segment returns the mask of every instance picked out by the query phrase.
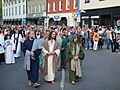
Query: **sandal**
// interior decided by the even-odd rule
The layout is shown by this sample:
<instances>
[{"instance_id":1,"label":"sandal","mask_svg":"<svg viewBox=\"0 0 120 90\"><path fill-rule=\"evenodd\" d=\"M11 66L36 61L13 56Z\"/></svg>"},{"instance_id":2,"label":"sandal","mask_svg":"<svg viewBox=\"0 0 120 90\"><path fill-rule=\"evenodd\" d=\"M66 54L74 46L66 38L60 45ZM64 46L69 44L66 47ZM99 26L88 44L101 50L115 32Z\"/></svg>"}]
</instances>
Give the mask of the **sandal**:
<instances>
[{"instance_id":1,"label":"sandal","mask_svg":"<svg viewBox=\"0 0 120 90\"><path fill-rule=\"evenodd\" d=\"M57 84L53 81L50 82L54 85Z\"/></svg>"},{"instance_id":2,"label":"sandal","mask_svg":"<svg viewBox=\"0 0 120 90\"><path fill-rule=\"evenodd\" d=\"M75 81L72 81L71 84L74 85L76 84Z\"/></svg>"},{"instance_id":3,"label":"sandal","mask_svg":"<svg viewBox=\"0 0 120 90\"><path fill-rule=\"evenodd\" d=\"M36 88L40 86L40 84L39 83L35 83L33 86L35 87L33 88Z\"/></svg>"}]
</instances>

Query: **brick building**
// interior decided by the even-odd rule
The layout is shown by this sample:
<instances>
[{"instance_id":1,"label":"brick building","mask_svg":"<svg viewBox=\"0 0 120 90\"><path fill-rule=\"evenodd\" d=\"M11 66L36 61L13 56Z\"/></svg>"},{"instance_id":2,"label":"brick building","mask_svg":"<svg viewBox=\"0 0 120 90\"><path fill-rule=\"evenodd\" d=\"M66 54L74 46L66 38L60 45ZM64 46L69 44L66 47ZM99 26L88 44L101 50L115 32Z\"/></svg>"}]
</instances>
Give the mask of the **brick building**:
<instances>
[{"instance_id":1,"label":"brick building","mask_svg":"<svg viewBox=\"0 0 120 90\"><path fill-rule=\"evenodd\" d=\"M75 26L76 24L76 20L77 22L76 18L76 14L78 10L78 0L47 0L47 13L49 25L53 24L58 25L62 25L63 24L71 26Z\"/></svg>"}]
</instances>

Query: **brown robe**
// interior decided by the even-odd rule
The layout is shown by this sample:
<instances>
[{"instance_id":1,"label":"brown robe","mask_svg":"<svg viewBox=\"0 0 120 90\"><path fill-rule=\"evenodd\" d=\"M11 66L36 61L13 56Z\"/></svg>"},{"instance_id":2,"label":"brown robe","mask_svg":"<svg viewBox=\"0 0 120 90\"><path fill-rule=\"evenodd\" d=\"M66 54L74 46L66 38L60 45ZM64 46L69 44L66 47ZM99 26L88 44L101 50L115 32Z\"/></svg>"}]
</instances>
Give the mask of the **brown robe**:
<instances>
[{"instance_id":1,"label":"brown robe","mask_svg":"<svg viewBox=\"0 0 120 90\"><path fill-rule=\"evenodd\" d=\"M59 57L56 53L53 57L53 73L56 73L57 71L57 61ZM45 61L44 72L46 75L48 72L48 55L47 54L43 57L45 57ZM46 39L43 43L43 47L48 51L49 51L48 40ZM60 49L60 45L56 40L55 43L53 52L58 49Z\"/></svg>"}]
</instances>

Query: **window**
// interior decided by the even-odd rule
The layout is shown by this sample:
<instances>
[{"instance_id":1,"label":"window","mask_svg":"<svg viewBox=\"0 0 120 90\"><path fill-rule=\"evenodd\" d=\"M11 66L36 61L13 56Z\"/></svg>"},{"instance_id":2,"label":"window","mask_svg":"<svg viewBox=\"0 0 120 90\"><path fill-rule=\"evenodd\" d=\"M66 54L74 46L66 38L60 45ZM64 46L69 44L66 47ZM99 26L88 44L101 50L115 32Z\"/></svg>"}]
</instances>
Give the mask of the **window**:
<instances>
[{"instance_id":1,"label":"window","mask_svg":"<svg viewBox=\"0 0 120 90\"><path fill-rule=\"evenodd\" d=\"M17 15L17 5L15 8L15 15Z\"/></svg>"},{"instance_id":2,"label":"window","mask_svg":"<svg viewBox=\"0 0 120 90\"><path fill-rule=\"evenodd\" d=\"M13 1L16 3L14 4L17 4L17 0Z\"/></svg>"},{"instance_id":3,"label":"window","mask_svg":"<svg viewBox=\"0 0 120 90\"><path fill-rule=\"evenodd\" d=\"M19 6L19 15L21 15L21 6Z\"/></svg>"},{"instance_id":4,"label":"window","mask_svg":"<svg viewBox=\"0 0 120 90\"><path fill-rule=\"evenodd\" d=\"M85 0L85 3L90 3L90 0Z\"/></svg>"},{"instance_id":5,"label":"window","mask_svg":"<svg viewBox=\"0 0 120 90\"><path fill-rule=\"evenodd\" d=\"M45 11L45 3L43 3L42 6L42 11Z\"/></svg>"},{"instance_id":6,"label":"window","mask_svg":"<svg viewBox=\"0 0 120 90\"><path fill-rule=\"evenodd\" d=\"M23 5L23 14L25 14L25 5Z\"/></svg>"},{"instance_id":7,"label":"window","mask_svg":"<svg viewBox=\"0 0 120 90\"><path fill-rule=\"evenodd\" d=\"M8 16L8 9L6 9L6 16Z\"/></svg>"},{"instance_id":8,"label":"window","mask_svg":"<svg viewBox=\"0 0 120 90\"><path fill-rule=\"evenodd\" d=\"M62 11L62 6L63 0L60 0L59 3L59 11Z\"/></svg>"},{"instance_id":9,"label":"window","mask_svg":"<svg viewBox=\"0 0 120 90\"><path fill-rule=\"evenodd\" d=\"M42 5L40 3L39 8L39 12L43 11L42 10Z\"/></svg>"},{"instance_id":10,"label":"window","mask_svg":"<svg viewBox=\"0 0 120 90\"><path fill-rule=\"evenodd\" d=\"M37 4L35 7L35 13L37 13Z\"/></svg>"},{"instance_id":11,"label":"window","mask_svg":"<svg viewBox=\"0 0 120 90\"><path fill-rule=\"evenodd\" d=\"M5 8L4 10L4 17L5 15Z\"/></svg>"},{"instance_id":12,"label":"window","mask_svg":"<svg viewBox=\"0 0 120 90\"><path fill-rule=\"evenodd\" d=\"M78 7L78 0L74 0L74 9L77 9Z\"/></svg>"},{"instance_id":13,"label":"window","mask_svg":"<svg viewBox=\"0 0 120 90\"><path fill-rule=\"evenodd\" d=\"M34 6L32 6L32 13L34 13Z\"/></svg>"},{"instance_id":14,"label":"window","mask_svg":"<svg viewBox=\"0 0 120 90\"><path fill-rule=\"evenodd\" d=\"M56 2L53 2L53 11L56 11Z\"/></svg>"},{"instance_id":15,"label":"window","mask_svg":"<svg viewBox=\"0 0 120 90\"><path fill-rule=\"evenodd\" d=\"M50 3L48 3L48 12L50 12Z\"/></svg>"},{"instance_id":16,"label":"window","mask_svg":"<svg viewBox=\"0 0 120 90\"><path fill-rule=\"evenodd\" d=\"M13 6L13 0L11 2Z\"/></svg>"},{"instance_id":17,"label":"window","mask_svg":"<svg viewBox=\"0 0 120 90\"><path fill-rule=\"evenodd\" d=\"M17 1L20 3L20 0Z\"/></svg>"},{"instance_id":18,"label":"window","mask_svg":"<svg viewBox=\"0 0 120 90\"><path fill-rule=\"evenodd\" d=\"M104 0L98 0L101 1L106 1Z\"/></svg>"},{"instance_id":19,"label":"window","mask_svg":"<svg viewBox=\"0 0 120 90\"><path fill-rule=\"evenodd\" d=\"M14 15L14 8L12 6L12 15Z\"/></svg>"},{"instance_id":20,"label":"window","mask_svg":"<svg viewBox=\"0 0 120 90\"><path fill-rule=\"evenodd\" d=\"M25 0L22 1L24 2Z\"/></svg>"},{"instance_id":21,"label":"window","mask_svg":"<svg viewBox=\"0 0 120 90\"><path fill-rule=\"evenodd\" d=\"M69 10L70 6L70 0L66 0L66 10Z\"/></svg>"},{"instance_id":22,"label":"window","mask_svg":"<svg viewBox=\"0 0 120 90\"><path fill-rule=\"evenodd\" d=\"M9 7L9 16L11 16L11 9Z\"/></svg>"},{"instance_id":23,"label":"window","mask_svg":"<svg viewBox=\"0 0 120 90\"><path fill-rule=\"evenodd\" d=\"M29 11L29 15L31 12L31 6L29 6L29 10L28 8Z\"/></svg>"}]
</instances>

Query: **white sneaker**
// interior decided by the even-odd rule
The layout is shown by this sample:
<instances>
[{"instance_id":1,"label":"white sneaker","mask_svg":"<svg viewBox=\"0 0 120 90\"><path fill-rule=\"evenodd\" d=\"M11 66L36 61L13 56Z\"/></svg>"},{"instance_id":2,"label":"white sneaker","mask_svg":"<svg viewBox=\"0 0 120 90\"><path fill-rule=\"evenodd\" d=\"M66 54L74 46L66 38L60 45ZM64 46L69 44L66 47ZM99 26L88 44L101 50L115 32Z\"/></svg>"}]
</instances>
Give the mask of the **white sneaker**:
<instances>
[{"instance_id":1,"label":"white sneaker","mask_svg":"<svg viewBox=\"0 0 120 90\"><path fill-rule=\"evenodd\" d=\"M86 48L85 48L86 50L88 49Z\"/></svg>"}]
</instances>

